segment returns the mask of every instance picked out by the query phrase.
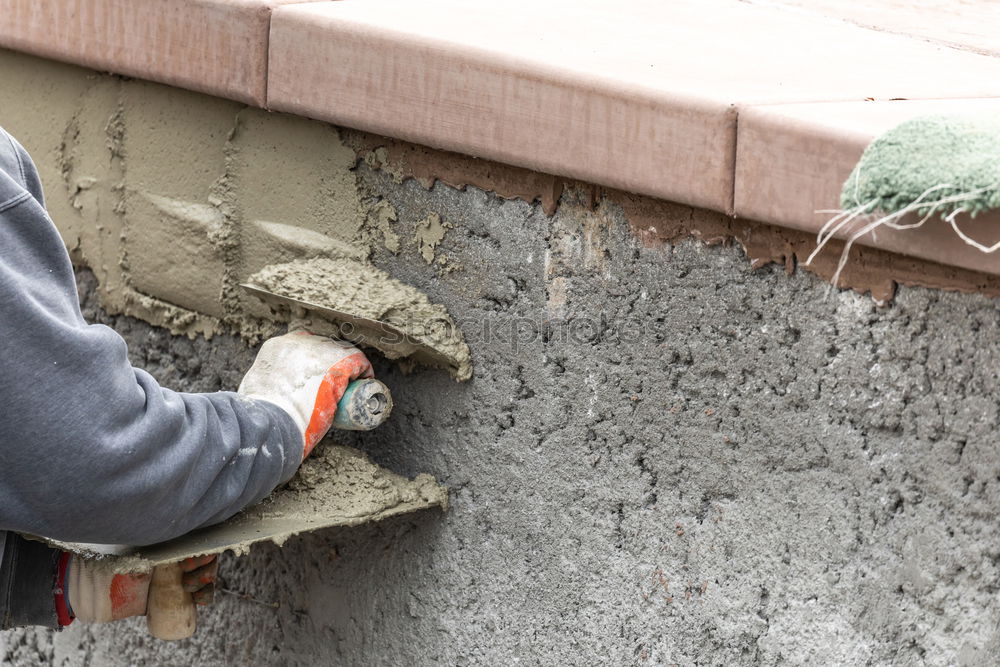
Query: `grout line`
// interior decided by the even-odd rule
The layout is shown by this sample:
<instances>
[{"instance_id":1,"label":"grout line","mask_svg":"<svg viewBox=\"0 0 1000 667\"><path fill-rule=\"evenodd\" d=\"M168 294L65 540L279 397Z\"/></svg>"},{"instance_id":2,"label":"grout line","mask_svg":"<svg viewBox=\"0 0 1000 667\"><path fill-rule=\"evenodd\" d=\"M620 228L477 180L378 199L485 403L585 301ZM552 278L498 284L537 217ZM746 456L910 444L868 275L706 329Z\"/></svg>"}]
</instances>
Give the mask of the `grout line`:
<instances>
[{"instance_id":1,"label":"grout line","mask_svg":"<svg viewBox=\"0 0 1000 667\"><path fill-rule=\"evenodd\" d=\"M733 152L731 158L731 186L729 196L728 209L725 213L731 217L737 217L735 205L735 198L737 186L736 180L738 173L738 163L741 109L737 104L733 104L732 108L734 117L733 128Z\"/></svg>"},{"instance_id":2,"label":"grout line","mask_svg":"<svg viewBox=\"0 0 1000 667\"><path fill-rule=\"evenodd\" d=\"M265 110L269 110L270 77L270 57L271 33L273 26L273 19L274 11L279 7L270 7L268 10L267 23L264 40L263 89L263 98L261 102L261 107Z\"/></svg>"},{"instance_id":3,"label":"grout line","mask_svg":"<svg viewBox=\"0 0 1000 667\"><path fill-rule=\"evenodd\" d=\"M265 35L264 48L264 55L265 59L264 66L263 99L261 108L271 112L269 104L270 86L270 62L271 54L270 50L273 25L274 13L285 7L290 7L294 5L304 5L308 4L313 5L330 4L330 0L323 1L305 0L294 0L296 1L274 6L268 7L267 30Z\"/></svg>"}]
</instances>

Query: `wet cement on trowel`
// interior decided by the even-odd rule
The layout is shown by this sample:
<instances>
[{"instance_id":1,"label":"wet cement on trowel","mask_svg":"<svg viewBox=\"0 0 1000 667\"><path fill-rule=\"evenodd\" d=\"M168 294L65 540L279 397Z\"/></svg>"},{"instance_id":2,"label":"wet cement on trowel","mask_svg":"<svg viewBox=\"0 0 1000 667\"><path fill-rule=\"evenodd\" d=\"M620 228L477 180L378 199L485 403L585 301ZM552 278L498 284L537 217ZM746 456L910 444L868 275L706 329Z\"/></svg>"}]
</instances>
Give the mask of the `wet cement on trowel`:
<instances>
[{"instance_id":1,"label":"wet cement on trowel","mask_svg":"<svg viewBox=\"0 0 1000 667\"><path fill-rule=\"evenodd\" d=\"M437 484L433 476L419 473L412 481L374 465L362 452L352 448L334 445L321 445L317 452L305 461L295 476L284 486L247 513L253 515L307 519L316 514L334 514L347 518L364 519L405 503L427 503L431 505L444 505L447 497L446 490Z\"/></svg>"},{"instance_id":2,"label":"wet cement on trowel","mask_svg":"<svg viewBox=\"0 0 1000 667\"><path fill-rule=\"evenodd\" d=\"M426 508L447 506L447 490L430 475L421 474L410 480L373 464L361 451L325 442L320 445L292 479L258 504L217 525L194 531L169 542L137 549L123 548L108 549L93 545L53 543L104 565L115 572L146 572L157 564L175 562L191 556L231 551L238 555L246 554L254 543L268 541L281 545L289 538L300 533L335 526L352 526Z\"/></svg>"},{"instance_id":3,"label":"wet cement on trowel","mask_svg":"<svg viewBox=\"0 0 1000 667\"><path fill-rule=\"evenodd\" d=\"M432 303L418 288L402 283L370 263L340 259L312 258L268 266L250 277L249 283L275 294L392 325L417 342L417 348L396 345L389 337L370 336L362 342L379 350L392 360L410 356L424 364L445 368L456 380L468 380L472 374L470 351L460 331L444 306ZM316 333L327 333L319 329Z\"/></svg>"}]
</instances>

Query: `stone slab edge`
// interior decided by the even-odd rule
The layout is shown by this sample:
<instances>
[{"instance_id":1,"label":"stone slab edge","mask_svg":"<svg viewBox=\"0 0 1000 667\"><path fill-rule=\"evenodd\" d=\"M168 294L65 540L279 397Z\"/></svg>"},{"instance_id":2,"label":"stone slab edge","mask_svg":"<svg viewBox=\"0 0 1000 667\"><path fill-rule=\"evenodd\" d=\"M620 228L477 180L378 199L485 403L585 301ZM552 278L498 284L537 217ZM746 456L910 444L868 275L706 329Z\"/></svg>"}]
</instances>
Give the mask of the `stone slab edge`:
<instances>
[{"instance_id":1,"label":"stone slab edge","mask_svg":"<svg viewBox=\"0 0 1000 667\"><path fill-rule=\"evenodd\" d=\"M705 92L668 81L666 85L634 85L573 70L564 62L547 65L468 46L447 31L461 29L463 22L445 23L436 36L401 31L398 26L343 19L348 7L357 14L357 2L303 0L0 0L0 46L172 85L531 169L809 232L816 232L826 219L815 212L836 206L829 193L839 190L845 170L880 128L905 120L919 105L873 102L861 113L837 115L857 92L833 73L828 94L817 88L786 92L773 86L736 84L731 100L716 80ZM967 245L929 228L914 234L884 233L859 241L867 246L998 275L1000 267ZM915 40L839 25L832 21L811 23L818 31L854 30L878 50L881 39L927 51L927 57L948 66L967 61L973 73L1000 67L1000 59L915 44ZM905 82L918 97L999 97L1000 86L941 78L939 90ZM731 8L787 32L792 20L766 8ZM873 88L873 96L888 95L897 83L889 76L887 85ZM729 6L718 1L691 14L716 13ZM433 0L427 11L449 9L447 0ZM552 32L551 39L580 39L580 35ZM976 105L976 99L953 100L955 108Z\"/></svg>"}]
</instances>

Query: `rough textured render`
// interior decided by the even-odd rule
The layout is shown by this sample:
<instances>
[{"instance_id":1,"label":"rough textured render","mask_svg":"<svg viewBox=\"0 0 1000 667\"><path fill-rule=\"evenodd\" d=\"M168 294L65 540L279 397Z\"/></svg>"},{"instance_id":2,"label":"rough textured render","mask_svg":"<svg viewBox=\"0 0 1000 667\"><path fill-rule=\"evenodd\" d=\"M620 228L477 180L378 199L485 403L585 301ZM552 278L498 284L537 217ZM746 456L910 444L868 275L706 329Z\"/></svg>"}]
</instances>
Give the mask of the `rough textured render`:
<instances>
[{"instance_id":1,"label":"rough textured render","mask_svg":"<svg viewBox=\"0 0 1000 667\"><path fill-rule=\"evenodd\" d=\"M271 9L279 5L308 0L0 0L0 46L77 64L166 83L263 106L266 94L268 35Z\"/></svg>"},{"instance_id":2,"label":"rough textured render","mask_svg":"<svg viewBox=\"0 0 1000 667\"><path fill-rule=\"evenodd\" d=\"M527 179L511 190L538 193L535 204L431 179L433 153L312 122L245 110L237 105L2 53L0 83L10 93L2 122L25 142L42 167L50 208L75 254L86 315L124 333L134 360L169 386L201 392L235 386L254 355L249 326L227 286L262 261L351 248L447 307L469 341L476 374L459 384L442 371L408 373L375 354L376 372L393 390L397 408L383 428L345 441L399 474L430 472L452 489L450 511L404 515L376 524L312 534L222 560L223 592L193 639L167 645L148 638L142 621L54 633L28 630L0 633L0 660L17 665L288 664L988 665L1000 654L999 550L1000 466L995 451L999 311L990 297L903 288L888 307L769 262L787 252L793 270L796 238L703 210L569 183L550 216L543 203L553 190L547 178ZM130 244L153 243L163 226L181 236L204 235L185 265L202 280L186 282L152 260L132 265ZM427 221L433 213L446 231L425 260ZM217 314L203 314L206 289L224 294ZM409 179L395 156L401 154L425 171ZM735 236L746 246L683 240L692 233L712 242ZM29 80L50 82L41 106ZM451 179L468 158L449 156ZM211 329L214 337L172 335ZM491 182L482 164L476 182Z\"/></svg>"},{"instance_id":3,"label":"rough textured render","mask_svg":"<svg viewBox=\"0 0 1000 667\"><path fill-rule=\"evenodd\" d=\"M1000 99L937 100L861 102L758 106L742 110L740 117L740 137L736 161L735 212L742 218L770 221L775 224L816 234L841 206L841 191L869 143L894 127L916 117L928 115L978 116L1000 113ZM993 256L982 253L960 240L946 223L935 219L919 229L900 231L884 228L863 238L860 242L898 253L993 274L1000 274L1000 267ZM976 237L985 243L1000 240L1000 214L980 214L972 223L968 216L958 216L963 227L973 229ZM920 218L910 217L905 222L914 222Z\"/></svg>"},{"instance_id":4,"label":"rough textured render","mask_svg":"<svg viewBox=\"0 0 1000 667\"><path fill-rule=\"evenodd\" d=\"M445 0L415 3L404 0L372 0L312 4L277 8L272 19L268 106L439 147L726 212L731 212L737 111L747 105L846 100L1000 96L1000 60L785 9L753 6L734 0L686 0L668 3L630 0L608 13L606 2L574 2L570 11L563 3L509 2L499 12L494 5Z\"/></svg>"}]
</instances>

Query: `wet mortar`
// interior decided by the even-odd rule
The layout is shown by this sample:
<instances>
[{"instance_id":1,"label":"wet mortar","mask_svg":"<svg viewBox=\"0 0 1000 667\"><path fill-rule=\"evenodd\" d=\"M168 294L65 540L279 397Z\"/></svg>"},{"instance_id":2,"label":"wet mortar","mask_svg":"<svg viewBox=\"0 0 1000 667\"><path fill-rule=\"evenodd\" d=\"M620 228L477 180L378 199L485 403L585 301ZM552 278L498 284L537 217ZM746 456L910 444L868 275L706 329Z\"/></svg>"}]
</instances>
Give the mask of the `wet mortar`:
<instances>
[{"instance_id":1,"label":"wet mortar","mask_svg":"<svg viewBox=\"0 0 1000 667\"><path fill-rule=\"evenodd\" d=\"M376 322L392 325L392 330L380 331L379 327L351 326L352 333L369 333L361 341L379 350L392 359L414 356L428 365L447 369L457 380L468 380L472 374L470 352L462 334L444 306L432 303L422 291L393 278L384 271L367 262L341 258L313 258L266 266L248 279L248 283L274 294ZM323 315L319 314L316 322L302 323L317 333L324 333L322 325ZM314 313L307 309L294 314L303 318L313 317ZM341 336L340 328L335 328L330 334ZM391 335L396 330L402 337Z\"/></svg>"}]
</instances>

